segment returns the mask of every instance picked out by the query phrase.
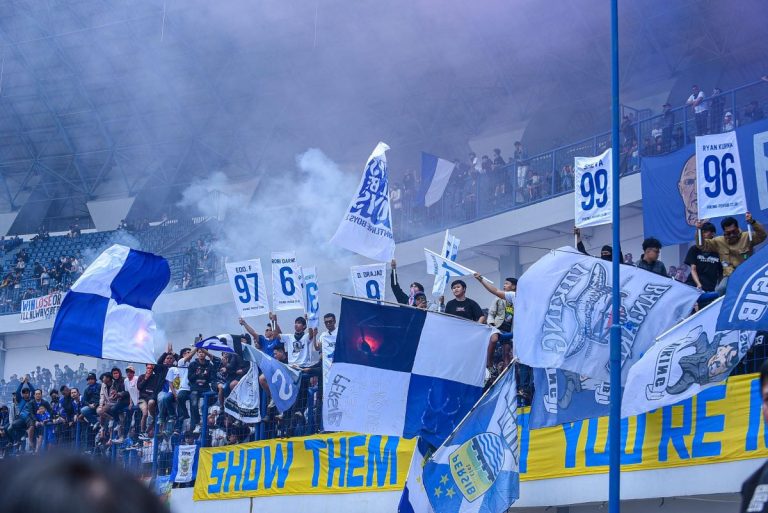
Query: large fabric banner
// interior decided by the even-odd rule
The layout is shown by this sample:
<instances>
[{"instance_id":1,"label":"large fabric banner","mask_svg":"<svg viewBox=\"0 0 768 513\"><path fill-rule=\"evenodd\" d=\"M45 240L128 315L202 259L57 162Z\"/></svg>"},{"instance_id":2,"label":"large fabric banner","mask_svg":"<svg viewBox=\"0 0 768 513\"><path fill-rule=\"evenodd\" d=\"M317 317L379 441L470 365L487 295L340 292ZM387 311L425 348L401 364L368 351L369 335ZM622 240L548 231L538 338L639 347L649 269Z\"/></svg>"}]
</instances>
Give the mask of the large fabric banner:
<instances>
[{"instance_id":1,"label":"large fabric banner","mask_svg":"<svg viewBox=\"0 0 768 513\"><path fill-rule=\"evenodd\" d=\"M460 243L460 239L450 233L447 229L441 254L445 258L455 262L457 257ZM433 298L437 299L445 294L445 289L450 280L449 274L447 272L443 272L436 275L435 276L432 294Z\"/></svg>"},{"instance_id":2,"label":"large fabric banner","mask_svg":"<svg viewBox=\"0 0 768 513\"><path fill-rule=\"evenodd\" d=\"M273 252L271 257L272 267L272 284L274 308L276 311L296 309L303 309L303 292L301 286L301 269L297 262L296 256L294 252Z\"/></svg>"},{"instance_id":3,"label":"large fabric banner","mask_svg":"<svg viewBox=\"0 0 768 513\"><path fill-rule=\"evenodd\" d=\"M747 207L737 138L735 132L725 132L727 133L709 135L696 137L697 199L699 219L704 219L746 213Z\"/></svg>"},{"instance_id":4,"label":"large fabric banner","mask_svg":"<svg viewBox=\"0 0 768 513\"><path fill-rule=\"evenodd\" d=\"M612 222L612 169L611 148L596 157L575 157L574 175L575 187L575 226L581 228L606 224Z\"/></svg>"},{"instance_id":5,"label":"large fabric banner","mask_svg":"<svg viewBox=\"0 0 768 513\"><path fill-rule=\"evenodd\" d=\"M392 229L389 195L389 175L385 152L390 148L384 143L380 141L368 159L360 184L340 225L332 239L332 243L377 261L389 262L394 256L395 244Z\"/></svg>"},{"instance_id":6,"label":"large fabric banner","mask_svg":"<svg viewBox=\"0 0 768 513\"><path fill-rule=\"evenodd\" d=\"M355 296L364 298L381 300L385 300L385 285L386 265L385 263L355 266L350 268L350 273L354 294Z\"/></svg>"},{"instance_id":7,"label":"large fabric banner","mask_svg":"<svg viewBox=\"0 0 768 513\"><path fill-rule=\"evenodd\" d=\"M31 299L22 300L21 305L21 311L19 321L21 323L29 323L43 320L47 320L55 317L61 305L62 299L64 293L60 292L54 292L43 296Z\"/></svg>"},{"instance_id":8,"label":"large fabric banner","mask_svg":"<svg viewBox=\"0 0 768 513\"><path fill-rule=\"evenodd\" d=\"M758 374L733 377L675 405L668 406L634 417L624 418L621 422L621 450L622 472L627 472L706 464L768 457L768 431L761 412L762 401ZM530 414L525 411L518 415L521 428L521 481L608 473L608 417L594 418L537 430L529 429Z\"/></svg>"},{"instance_id":9,"label":"large fabric banner","mask_svg":"<svg viewBox=\"0 0 768 513\"><path fill-rule=\"evenodd\" d=\"M200 450L197 477L194 490L194 500L211 500L284 495L354 493L403 490L415 442L394 437L345 433L330 433L321 435L261 441L215 448L204 448Z\"/></svg>"},{"instance_id":10,"label":"large fabric banner","mask_svg":"<svg viewBox=\"0 0 768 513\"><path fill-rule=\"evenodd\" d=\"M717 330L733 329L750 330L758 330L765 329L765 323L768 316L768 253L762 250L757 252L751 257L736 268L729 278L728 285L722 308L717 320Z\"/></svg>"},{"instance_id":11,"label":"large fabric banner","mask_svg":"<svg viewBox=\"0 0 768 513\"><path fill-rule=\"evenodd\" d=\"M227 263L226 268L230 287L232 291L236 307L241 318L262 315L266 315L269 311L269 303L260 259L253 259L244 261Z\"/></svg>"},{"instance_id":12,"label":"large fabric banner","mask_svg":"<svg viewBox=\"0 0 768 513\"><path fill-rule=\"evenodd\" d=\"M604 381L609 380L609 346L611 319L611 301L613 282L611 262L584 255L569 247L563 247L544 256L530 267L519 280L515 302L515 353L523 363L536 368L559 368ZM656 336L676 323L690 312L700 292L694 288L635 267L621 266L621 304L625 317L621 324L622 376L624 381L628 370L653 343Z\"/></svg>"},{"instance_id":13,"label":"large fabric banner","mask_svg":"<svg viewBox=\"0 0 768 513\"><path fill-rule=\"evenodd\" d=\"M178 445L174 450L171 475L169 480L173 483L189 483L194 481L196 476L197 467L198 445Z\"/></svg>"},{"instance_id":14,"label":"large fabric banner","mask_svg":"<svg viewBox=\"0 0 768 513\"><path fill-rule=\"evenodd\" d=\"M673 153L657 157L643 157L640 176L642 183L644 235L656 237L665 245L694 242L696 234L695 225L699 212L696 175L697 171L695 149L692 143ZM735 131L738 147L742 156L741 163L744 188L748 210L760 221L768 220L768 143L768 118L739 127ZM715 225L719 227L719 219L710 219Z\"/></svg>"},{"instance_id":15,"label":"large fabric banner","mask_svg":"<svg viewBox=\"0 0 768 513\"><path fill-rule=\"evenodd\" d=\"M718 300L658 337L657 341L629 371L622 402L622 417L645 412L663 406L676 403L720 382L727 377L752 346L756 333L752 331L717 331L716 322L723 303Z\"/></svg>"}]
</instances>

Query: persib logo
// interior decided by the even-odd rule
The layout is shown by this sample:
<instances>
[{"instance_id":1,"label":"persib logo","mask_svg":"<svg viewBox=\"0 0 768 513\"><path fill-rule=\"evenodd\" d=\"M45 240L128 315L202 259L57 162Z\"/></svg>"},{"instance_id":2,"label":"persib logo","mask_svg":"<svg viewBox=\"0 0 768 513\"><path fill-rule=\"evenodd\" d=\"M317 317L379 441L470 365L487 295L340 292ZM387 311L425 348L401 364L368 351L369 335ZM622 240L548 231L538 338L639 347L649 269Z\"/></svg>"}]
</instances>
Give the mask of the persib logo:
<instances>
[{"instance_id":1,"label":"persib logo","mask_svg":"<svg viewBox=\"0 0 768 513\"><path fill-rule=\"evenodd\" d=\"M758 321L765 315L768 308L768 264L765 264L749 277L739 291L734 307L730 315L730 321L734 321L734 316L740 321Z\"/></svg>"}]
</instances>

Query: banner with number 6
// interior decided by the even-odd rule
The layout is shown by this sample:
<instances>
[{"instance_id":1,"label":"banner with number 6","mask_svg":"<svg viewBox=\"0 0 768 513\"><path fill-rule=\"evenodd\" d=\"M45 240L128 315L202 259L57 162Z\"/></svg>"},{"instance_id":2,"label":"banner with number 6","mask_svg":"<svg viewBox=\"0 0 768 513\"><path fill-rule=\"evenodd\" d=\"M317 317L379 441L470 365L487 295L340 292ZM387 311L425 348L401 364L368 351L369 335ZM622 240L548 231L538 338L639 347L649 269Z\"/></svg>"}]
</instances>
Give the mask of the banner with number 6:
<instances>
[{"instance_id":1,"label":"banner with number 6","mask_svg":"<svg viewBox=\"0 0 768 513\"><path fill-rule=\"evenodd\" d=\"M301 285L301 270L299 266L294 252L273 252L271 256L272 266L272 284L274 308L277 311L304 308L303 299L303 291Z\"/></svg>"},{"instance_id":2,"label":"banner with number 6","mask_svg":"<svg viewBox=\"0 0 768 513\"><path fill-rule=\"evenodd\" d=\"M696 137L697 202L699 219L709 219L723 216L739 214L747 212L747 206L736 134L733 130L725 133Z\"/></svg>"},{"instance_id":3,"label":"banner with number 6","mask_svg":"<svg viewBox=\"0 0 768 513\"><path fill-rule=\"evenodd\" d=\"M610 223L612 219L612 208L611 204L612 190L612 169L611 148L598 156L592 157L575 157L574 175L575 183L575 226L580 228L600 225Z\"/></svg>"},{"instance_id":4,"label":"banner with number 6","mask_svg":"<svg viewBox=\"0 0 768 513\"><path fill-rule=\"evenodd\" d=\"M260 259L254 259L238 262L230 262L226 264L228 279L239 315L243 317L251 317L261 315L266 315L269 311L269 304Z\"/></svg>"},{"instance_id":5,"label":"banner with number 6","mask_svg":"<svg viewBox=\"0 0 768 513\"><path fill-rule=\"evenodd\" d=\"M375 264L355 266L351 266L351 279L355 296L363 298L385 300L385 284L386 264L382 263L380 264Z\"/></svg>"}]
</instances>

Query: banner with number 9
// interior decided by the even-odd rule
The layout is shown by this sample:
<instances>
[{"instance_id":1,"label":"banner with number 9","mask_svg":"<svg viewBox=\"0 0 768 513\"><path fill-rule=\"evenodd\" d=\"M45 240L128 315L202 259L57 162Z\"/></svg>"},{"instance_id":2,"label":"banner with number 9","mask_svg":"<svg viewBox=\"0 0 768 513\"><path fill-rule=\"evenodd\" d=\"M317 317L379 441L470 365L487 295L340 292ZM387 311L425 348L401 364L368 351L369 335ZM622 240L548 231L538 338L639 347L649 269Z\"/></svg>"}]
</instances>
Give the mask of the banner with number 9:
<instances>
[{"instance_id":1,"label":"banner with number 9","mask_svg":"<svg viewBox=\"0 0 768 513\"><path fill-rule=\"evenodd\" d=\"M597 157L575 157L574 173L575 187L575 226L580 228L605 224L612 222L612 207L611 203L612 191L612 169L611 150L609 149Z\"/></svg>"},{"instance_id":2,"label":"banner with number 9","mask_svg":"<svg viewBox=\"0 0 768 513\"><path fill-rule=\"evenodd\" d=\"M271 257L272 265L272 284L274 307L275 311L304 308L303 291L301 284L301 270L299 266L294 252L273 252Z\"/></svg>"},{"instance_id":3,"label":"banner with number 9","mask_svg":"<svg viewBox=\"0 0 768 513\"><path fill-rule=\"evenodd\" d=\"M736 133L732 132L696 137L697 194L698 214L699 219L709 219L723 216L747 213L747 207Z\"/></svg>"},{"instance_id":4,"label":"banner with number 9","mask_svg":"<svg viewBox=\"0 0 768 513\"><path fill-rule=\"evenodd\" d=\"M237 262L227 262L226 267L228 280L238 312L241 317L251 317L261 315L266 315L269 311L269 304L260 259L254 259Z\"/></svg>"},{"instance_id":5,"label":"banner with number 9","mask_svg":"<svg viewBox=\"0 0 768 513\"><path fill-rule=\"evenodd\" d=\"M354 266L350 269L354 295L358 297L381 300L385 300L385 285L386 263Z\"/></svg>"}]
</instances>

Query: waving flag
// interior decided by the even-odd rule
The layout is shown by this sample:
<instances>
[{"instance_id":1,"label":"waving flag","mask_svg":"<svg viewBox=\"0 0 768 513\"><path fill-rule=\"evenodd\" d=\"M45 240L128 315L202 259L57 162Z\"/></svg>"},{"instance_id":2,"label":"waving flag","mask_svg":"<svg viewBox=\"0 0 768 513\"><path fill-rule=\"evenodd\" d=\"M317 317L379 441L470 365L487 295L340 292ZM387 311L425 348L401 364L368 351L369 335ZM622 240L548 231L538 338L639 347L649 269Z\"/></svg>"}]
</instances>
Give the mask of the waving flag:
<instances>
[{"instance_id":1,"label":"waving flag","mask_svg":"<svg viewBox=\"0 0 768 513\"><path fill-rule=\"evenodd\" d=\"M519 498L519 466L520 456L517 420L517 401L514 371L511 367L481 399L465 420L435 452L420 466L418 460L423 457L417 445L415 457L416 463L411 466L400 506L400 512L427 513L503 513ZM425 495L430 507L425 507Z\"/></svg>"},{"instance_id":2,"label":"waving flag","mask_svg":"<svg viewBox=\"0 0 768 513\"><path fill-rule=\"evenodd\" d=\"M427 208L440 200L456 166L453 162L438 157L427 153L422 152L421 181L421 186L420 195L423 199L424 204Z\"/></svg>"},{"instance_id":3,"label":"waving flag","mask_svg":"<svg viewBox=\"0 0 768 513\"><path fill-rule=\"evenodd\" d=\"M156 299L165 288L170 280L170 269L167 261L159 256L114 244L100 255L74 284L64 299L55 320L49 347L52 350L107 359L145 363L154 362L154 340L156 328L151 309Z\"/></svg>"},{"instance_id":4,"label":"waving flag","mask_svg":"<svg viewBox=\"0 0 768 513\"><path fill-rule=\"evenodd\" d=\"M386 152L390 148L384 143L380 141L369 157L359 186L341 223L330 242L377 261L389 262L394 257L395 243L393 236L389 198L389 175L386 157Z\"/></svg>"},{"instance_id":5,"label":"waving flag","mask_svg":"<svg viewBox=\"0 0 768 513\"><path fill-rule=\"evenodd\" d=\"M443 257L425 248L424 251L428 275L443 276L447 278L472 275L476 272L453 261Z\"/></svg>"},{"instance_id":6,"label":"waving flag","mask_svg":"<svg viewBox=\"0 0 768 513\"><path fill-rule=\"evenodd\" d=\"M214 336L206 338L195 343L195 347L209 350L213 350L230 353L236 352L234 342L235 336L228 334L221 334L223 335ZM239 339L239 335L235 337Z\"/></svg>"},{"instance_id":7,"label":"waving flag","mask_svg":"<svg viewBox=\"0 0 768 513\"><path fill-rule=\"evenodd\" d=\"M458 253L458 249L461 241L454 235L450 234L449 230L446 230L442 253L443 257L453 262L456 260ZM443 272L442 273L436 274L433 287L432 294L433 297L437 298L444 295L446 285L447 285L450 280L448 274Z\"/></svg>"},{"instance_id":8,"label":"waving flag","mask_svg":"<svg viewBox=\"0 0 768 513\"><path fill-rule=\"evenodd\" d=\"M289 366L269 356L263 352L249 345L243 345L244 359L252 362L256 364L264 375L266 379L271 396L278 410L282 413L290 409L296 401L298 395L301 376L300 371ZM259 388L258 379L253 381L253 388Z\"/></svg>"},{"instance_id":9,"label":"waving flag","mask_svg":"<svg viewBox=\"0 0 768 513\"><path fill-rule=\"evenodd\" d=\"M724 302L718 300L658 337L656 342L629 371L622 401L622 417L639 414L684 400L724 380L752 346L756 331L718 331L715 327Z\"/></svg>"},{"instance_id":10,"label":"waving flag","mask_svg":"<svg viewBox=\"0 0 768 513\"><path fill-rule=\"evenodd\" d=\"M609 350L610 328L613 322L611 304L613 282L611 263L578 253L572 248L564 247L545 255L523 274L518 283L515 305L515 351L521 362L535 368L559 368L604 381L609 380ZM635 267L621 266L621 341L623 381L629 368L653 343L657 335L683 318L690 312L700 292L694 288Z\"/></svg>"},{"instance_id":11,"label":"waving flag","mask_svg":"<svg viewBox=\"0 0 768 513\"><path fill-rule=\"evenodd\" d=\"M728 279L728 285L721 310L717 320L717 330L768 330L768 252L760 250L736 268Z\"/></svg>"},{"instance_id":12,"label":"waving flag","mask_svg":"<svg viewBox=\"0 0 768 513\"><path fill-rule=\"evenodd\" d=\"M491 332L488 326L442 314L413 308L379 304L343 298L334 358L324 390L323 424L326 430L402 436L409 438L420 435L436 447L446 438L480 396L485 376L485 355Z\"/></svg>"}]
</instances>

